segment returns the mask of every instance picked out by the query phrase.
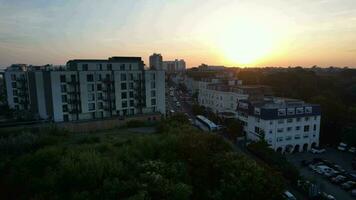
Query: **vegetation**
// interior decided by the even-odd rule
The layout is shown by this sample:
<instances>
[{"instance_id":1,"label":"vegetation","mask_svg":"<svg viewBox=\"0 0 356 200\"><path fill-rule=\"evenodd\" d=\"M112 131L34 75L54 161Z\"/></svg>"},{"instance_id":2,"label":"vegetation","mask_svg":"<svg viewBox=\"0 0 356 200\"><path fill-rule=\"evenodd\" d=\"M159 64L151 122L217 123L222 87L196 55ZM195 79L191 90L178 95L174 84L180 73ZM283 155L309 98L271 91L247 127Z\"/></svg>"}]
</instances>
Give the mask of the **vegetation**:
<instances>
[{"instance_id":1,"label":"vegetation","mask_svg":"<svg viewBox=\"0 0 356 200\"><path fill-rule=\"evenodd\" d=\"M265 141L261 140L261 141L249 144L248 148L251 152L257 156L267 164L273 169L279 172L281 172L284 177L296 184L299 177L299 172L292 164L287 161L285 157L281 154L268 147L268 145Z\"/></svg>"},{"instance_id":2,"label":"vegetation","mask_svg":"<svg viewBox=\"0 0 356 200\"><path fill-rule=\"evenodd\" d=\"M243 70L238 74L238 78L242 80L244 84L263 84L271 86L276 96L279 96L302 99L308 102L319 104L321 105L322 114L321 129L321 143L326 144L336 144L342 139L344 134L343 130L347 127L356 127L356 70L347 69L336 72L325 73L321 75L319 75L313 71L304 69L299 67L286 69L281 72L275 72L271 69L263 69Z\"/></svg>"},{"instance_id":3,"label":"vegetation","mask_svg":"<svg viewBox=\"0 0 356 200\"><path fill-rule=\"evenodd\" d=\"M163 121L159 126L159 133L149 135L130 133L123 129L87 134L69 134L62 130L55 129L37 130L25 130L17 132L2 134L0 141L0 159L1 163L0 172L0 199L7 199L268 199L280 199L280 195L283 190L283 186L280 176L274 172L261 168L253 161L235 152L230 144L220 137L215 135L200 132L188 125L189 121L183 116L179 115L171 119Z\"/></svg>"}]
</instances>

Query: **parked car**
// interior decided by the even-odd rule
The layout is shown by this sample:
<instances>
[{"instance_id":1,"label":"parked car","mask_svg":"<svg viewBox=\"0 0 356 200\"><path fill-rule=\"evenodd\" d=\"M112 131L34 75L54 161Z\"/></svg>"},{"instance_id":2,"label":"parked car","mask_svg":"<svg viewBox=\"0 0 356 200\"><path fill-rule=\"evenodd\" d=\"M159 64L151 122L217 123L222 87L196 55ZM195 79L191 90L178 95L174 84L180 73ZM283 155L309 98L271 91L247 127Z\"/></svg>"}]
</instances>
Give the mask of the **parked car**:
<instances>
[{"instance_id":1,"label":"parked car","mask_svg":"<svg viewBox=\"0 0 356 200\"><path fill-rule=\"evenodd\" d=\"M315 147L313 148L311 148L311 153L316 154L320 154L325 152L327 151L323 148L319 148Z\"/></svg>"},{"instance_id":2,"label":"parked car","mask_svg":"<svg viewBox=\"0 0 356 200\"><path fill-rule=\"evenodd\" d=\"M350 147L348 151L351 153L356 153L356 148L354 147Z\"/></svg>"},{"instance_id":3,"label":"parked car","mask_svg":"<svg viewBox=\"0 0 356 200\"><path fill-rule=\"evenodd\" d=\"M284 199L289 200L297 200L295 196L290 192L289 191L285 191L283 194Z\"/></svg>"},{"instance_id":4,"label":"parked car","mask_svg":"<svg viewBox=\"0 0 356 200\"><path fill-rule=\"evenodd\" d=\"M345 181L346 181L347 178L346 177L342 175L339 175L331 179L331 182L337 184L341 183Z\"/></svg>"},{"instance_id":5,"label":"parked car","mask_svg":"<svg viewBox=\"0 0 356 200\"><path fill-rule=\"evenodd\" d=\"M351 192L351 196L356 197L356 189L353 189Z\"/></svg>"},{"instance_id":6,"label":"parked car","mask_svg":"<svg viewBox=\"0 0 356 200\"><path fill-rule=\"evenodd\" d=\"M343 182L345 183L341 184L341 188L345 190L349 190L354 188L356 184L356 182L352 181L346 181L348 182Z\"/></svg>"},{"instance_id":7,"label":"parked car","mask_svg":"<svg viewBox=\"0 0 356 200\"><path fill-rule=\"evenodd\" d=\"M321 194L320 192L320 196L324 199L331 200L335 200L337 199L333 196L324 192L323 192Z\"/></svg>"},{"instance_id":8,"label":"parked car","mask_svg":"<svg viewBox=\"0 0 356 200\"><path fill-rule=\"evenodd\" d=\"M339 142L339 146L336 148L341 151L346 151L347 149L347 144L341 142L340 144Z\"/></svg>"}]
</instances>

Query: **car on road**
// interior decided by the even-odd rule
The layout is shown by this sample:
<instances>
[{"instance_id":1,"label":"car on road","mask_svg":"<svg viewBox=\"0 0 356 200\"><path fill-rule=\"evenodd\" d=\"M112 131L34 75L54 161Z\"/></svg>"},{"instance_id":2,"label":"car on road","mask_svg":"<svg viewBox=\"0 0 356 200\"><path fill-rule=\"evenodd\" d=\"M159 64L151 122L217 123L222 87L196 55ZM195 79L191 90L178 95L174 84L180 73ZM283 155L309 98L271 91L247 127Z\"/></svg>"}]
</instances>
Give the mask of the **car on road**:
<instances>
[{"instance_id":1,"label":"car on road","mask_svg":"<svg viewBox=\"0 0 356 200\"><path fill-rule=\"evenodd\" d=\"M323 199L331 200L335 200L337 199L333 196L324 192L320 193L320 195L322 198Z\"/></svg>"},{"instance_id":2,"label":"car on road","mask_svg":"<svg viewBox=\"0 0 356 200\"><path fill-rule=\"evenodd\" d=\"M356 197L356 189L353 189L351 192L351 196Z\"/></svg>"},{"instance_id":3,"label":"car on road","mask_svg":"<svg viewBox=\"0 0 356 200\"><path fill-rule=\"evenodd\" d=\"M311 148L311 153L316 154L320 154L325 152L327 151L323 148L319 148L315 147L313 148Z\"/></svg>"}]
</instances>

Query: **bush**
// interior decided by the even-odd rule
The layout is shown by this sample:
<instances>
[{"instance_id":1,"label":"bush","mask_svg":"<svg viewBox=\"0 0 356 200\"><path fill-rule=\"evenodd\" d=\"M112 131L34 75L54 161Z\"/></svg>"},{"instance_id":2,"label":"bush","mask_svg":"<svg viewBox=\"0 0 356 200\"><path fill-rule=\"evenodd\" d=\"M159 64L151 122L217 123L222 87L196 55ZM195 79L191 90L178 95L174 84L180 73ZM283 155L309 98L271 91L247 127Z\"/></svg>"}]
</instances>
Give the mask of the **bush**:
<instances>
[{"instance_id":1,"label":"bush","mask_svg":"<svg viewBox=\"0 0 356 200\"><path fill-rule=\"evenodd\" d=\"M261 159L265 162L272 168L282 173L284 177L296 184L298 179L299 179L299 172L292 164L287 161L285 157L281 154L268 147L268 144L264 141L260 141L258 142L252 143L248 146L248 150L250 151Z\"/></svg>"}]
</instances>

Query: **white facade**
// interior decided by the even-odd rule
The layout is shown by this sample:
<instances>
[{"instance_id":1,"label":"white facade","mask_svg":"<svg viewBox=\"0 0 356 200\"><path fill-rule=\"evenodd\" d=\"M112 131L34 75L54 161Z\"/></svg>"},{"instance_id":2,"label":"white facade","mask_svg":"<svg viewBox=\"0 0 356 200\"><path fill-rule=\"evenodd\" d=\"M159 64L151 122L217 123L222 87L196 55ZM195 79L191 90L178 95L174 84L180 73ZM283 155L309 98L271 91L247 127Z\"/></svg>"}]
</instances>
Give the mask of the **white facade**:
<instances>
[{"instance_id":1,"label":"white facade","mask_svg":"<svg viewBox=\"0 0 356 200\"><path fill-rule=\"evenodd\" d=\"M301 101L297 101L293 100L292 102L277 102L277 101L265 103L260 102L255 105L246 101L239 102L238 117L243 123L247 139L250 140L255 141L263 139L275 150L281 152L299 152L308 150L312 147L319 145L320 121L321 116L320 113L320 107L316 105L307 104Z\"/></svg>"},{"instance_id":2,"label":"white facade","mask_svg":"<svg viewBox=\"0 0 356 200\"><path fill-rule=\"evenodd\" d=\"M173 60L175 61L163 61L163 70L164 70L168 73L182 72L186 70L186 64L184 60L182 59L178 60L178 59Z\"/></svg>"},{"instance_id":3,"label":"white facade","mask_svg":"<svg viewBox=\"0 0 356 200\"><path fill-rule=\"evenodd\" d=\"M114 57L107 60L73 60L68 62L66 68L45 70L14 70L10 67L5 73L9 106L14 109L21 110L30 110L39 115L39 118L52 120L56 122L67 121L86 120L107 118L117 116L129 116L139 114L152 113L159 112L165 115L165 73L161 70L144 70L141 58L133 57ZM22 102L22 98L13 95L13 91L17 90L18 83L16 77L25 77L25 84L28 88L24 95L29 103L27 108L16 102Z\"/></svg>"}]
</instances>

